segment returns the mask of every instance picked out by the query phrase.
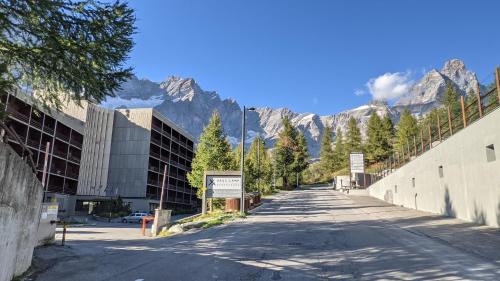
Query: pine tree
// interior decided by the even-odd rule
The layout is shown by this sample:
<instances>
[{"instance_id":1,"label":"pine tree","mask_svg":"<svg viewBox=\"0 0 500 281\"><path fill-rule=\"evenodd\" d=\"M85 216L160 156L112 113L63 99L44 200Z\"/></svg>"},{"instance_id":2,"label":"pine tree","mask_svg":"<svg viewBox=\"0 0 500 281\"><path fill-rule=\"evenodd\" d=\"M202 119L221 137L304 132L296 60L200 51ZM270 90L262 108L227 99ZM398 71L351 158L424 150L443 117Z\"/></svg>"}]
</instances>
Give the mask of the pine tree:
<instances>
[{"instance_id":1,"label":"pine tree","mask_svg":"<svg viewBox=\"0 0 500 281\"><path fill-rule=\"evenodd\" d=\"M357 124L356 118L352 117L351 117L348 122L347 130L346 135L345 145L346 159L348 159L349 154L352 152L362 152L363 150L361 133Z\"/></svg>"},{"instance_id":2,"label":"pine tree","mask_svg":"<svg viewBox=\"0 0 500 281\"><path fill-rule=\"evenodd\" d=\"M307 141L303 133L299 133L297 137L297 144L296 148L294 152L294 161L293 165L294 167L294 171L299 180L300 180L299 177L301 173L305 170L306 170L309 165L309 154L307 145ZM300 181L299 182L296 184L300 184Z\"/></svg>"},{"instance_id":3,"label":"pine tree","mask_svg":"<svg viewBox=\"0 0 500 281\"><path fill-rule=\"evenodd\" d=\"M340 128L338 128L337 131L335 140L334 157L334 166L333 170L336 171L346 167L347 160L346 155L346 151L344 143L344 140L342 132Z\"/></svg>"},{"instance_id":4,"label":"pine tree","mask_svg":"<svg viewBox=\"0 0 500 281\"><path fill-rule=\"evenodd\" d=\"M418 128L417 121L415 117L414 118L406 107L401 114L400 121L397 127L397 138L399 149L403 149L406 153L407 146L413 143L414 136L417 136Z\"/></svg>"},{"instance_id":5,"label":"pine tree","mask_svg":"<svg viewBox=\"0 0 500 281\"><path fill-rule=\"evenodd\" d=\"M226 138L218 112L215 110L208 125L204 129L200 137L200 140L196 150L196 155L192 162L192 171L186 175L191 186L198 188L197 193L198 198L202 198L205 187L203 187L203 177L205 171L220 171L231 170L233 161L231 154L231 148L229 143Z\"/></svg>"},{"instance_id":6,"label":"pine tree","mask_svg":"<svg viewBox=\"0 0 500 281\"><path fill-rule=\"evenodd\" d=\"M387 140L384 134L384 126L381 119L375 111L373 111L369 119L367 126L367 143L365 147L367 155L367 158L369 161L376 162L383 160L387 154L388 146Z\"/></svg>"},{"instance_id":7,"label":"pine tree","mask_svg":"<svg viewBox=\"0 0 500 281\"><path fill-rule=\"evenodd\" d=\"M445 92L443 96L440 101L447 109L449 106L452 116L452 118L457 115L461 114L460 96L451 82L447 82L447 84Z\"/></svg>"},{"instance_id":8,"label":"pine tree","mask_svg":"<svg viewBox=\"0 0 500 281\"><path fill-rule=\"evenodd\" d=\"M131 68L124 66L124 62L133 46L132 36L135 31L133 10L123 1L72 1L68 0L46 1L16 0L18 1L0 1L0 96L16 87L33 89L43 106L60 109L62 102L70 98L78 102L82 99L99 102L119 88L120 84L131 76Z\"/></svg>"},{"instance_id":9,"label":"pine tree","mask_svg":"<svg viewBox=\"0 0 500 281\"><path fill-rule=\"evenodd\" d=\"M293 174L294 170L293 163L295 159L294 153L297 145L297 131L292 125L288 117L284 116L282 120L283 130L279 133L277 142L274 151L274 167L276 176L281 177L284 187L289 187L289 179Z\"/></svg>"},{"instance_id":10,"label":"pine tree","mask_svg":"<svg viewBox=\"0 0 500 281\"><path fill-rule=\"evenodd\" d=\"M241 151L242 147L240 142L235 149L231 152L232 159L231 168L232 170L237 171L241 170Z\"/></svg>"},{"instance_id":11,"label":"pine tree","mask_svg":"<svg viewBox=\"0 0 500 281\"><path fill-rule=\"evenodd\" d=\"M332 146L332 131L331 127L327 126L326 126L323 132L321 144L320 155L320 162L321 170L325 173L331 172L334 170L335 162L335 157L334 152Z\"/></svg>"},{"instance_id":12,"label":"pine tree","mask_svg":"<svg viewBox=\"0 0 500 281\"><path fill-rule=\"evenodd\" d=\"M388 115L387 116L386 114L382 120L383 133L386 145L387 145L385 158L388 158L391 154L393 150L394 145L395 131L394 125L391 119Z\"/></svg>"},{"instance_id":13,"label":"pine tree","mask_svg":"<svg viewBox=\"0 0 500 281\"><path fill-rule=\"evenodd\" d=\"M264 193L270 190L271 184L271 167L270 160L265 148L265 143L262 137L259 136L254 139L246 156L245 167L245 181L248 191L259 191Z\"/></svg>"}]
</instances>

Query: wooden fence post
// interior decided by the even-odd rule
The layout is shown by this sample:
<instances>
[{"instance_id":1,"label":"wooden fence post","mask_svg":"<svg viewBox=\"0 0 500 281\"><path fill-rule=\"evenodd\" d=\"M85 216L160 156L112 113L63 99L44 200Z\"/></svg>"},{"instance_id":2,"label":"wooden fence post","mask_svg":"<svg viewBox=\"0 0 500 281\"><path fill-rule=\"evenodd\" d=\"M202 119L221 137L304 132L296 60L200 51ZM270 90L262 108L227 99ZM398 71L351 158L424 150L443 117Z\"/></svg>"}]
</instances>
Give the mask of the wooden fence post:
<instances>
[{"instance_id":1,"label":"wooden fence post","mask_svg":"<svg viewBox=\"0 0 500 281\"><path fill-rule=\"evenodd\" d=\"M480 89L479 82L478 84L476 93L477 97L477 102L479 114L479 117L482 118L483 114L481 99Z\"/></svg>"},{"instance_id":2,"label":"wooden fence post","mask_svg":"<svg viewBox=\"0 0 500 281\"><path fill-rule=\"evenodd\" d=\"M415 158L417 155L417 151L416 140L416 136L415 134L413 138L414 150L414 154Z\"/></svg>"},{"instance_id":3,"label":"wooden fence post","mask_svg":"<svg viewBox=\"0 0 500 281\"><path fill-rule=\"evenodd\" d=\"M460 97L461 107L463 123L464 129L467 125L467 118L465 110L465 104L464 97L462 96Z\"/></svg>"},{"instance_id":4,"label":"wooden fence post","mask_svg":"<svg viewBox=\"0 0 500 281\"><path fill-rule=\"evenodd\" d=\"M410 144L407 140L407 147L408 151L407 149L408 155L408 160L411 160L411 153L410 148Z\"/></svg>"},{"instance_id":5,"label":"wooden fence post","mask_svg":"<svg viewBox=\"0 0 500 281\"><path fill-rule=\"evenodd\" d=\"M423 130L420 130L421 147L421 151L422 153L424 152L424 148L423 135Z\"/></svg>"},{"instance_id":6,"label":"wooden fence post","mask_svg":"<svg viewBox=\"0 0 500 281\"><path fill-rule=\"evenodd\" d=\"M439 112L438 111L437 120L437 124L438 132L439 140L441 143L442 139L441 128L441 124Z\"/></svg>"},{"instance_id":7,"label":"wooden fence post","mask_svg":"<svg viewBox=\"0 0 500 281\"><path fill-rule=\"evenodd\" d=\"M447 108L448 117L448 121L450 133L450 137L453 133L453 127L451 121L451 111L449 105Z\"/></svg>"},{"instance_id":8,"label":"wooden fence post","mask_svg":"<svg viewBox=\"0 0 500 281\"><path fill-rule=\"evenodd\" d=\"M431 127L432 126L428 125L429 141L429 149L433 148L432 147L432 134Z\"/></svg>"},{"instance_id":9,"label":"wooden fence post","mask_svg":"<svg viewBox=\"0 0 500 281\"><path fill-rule=\"evenodd\" d=\"M499 103L500 101L500 70L499 70L500 68L497 67L495 70L496 76L496 85L498 97L499 99Z\"/></svg>"}]
</instances>

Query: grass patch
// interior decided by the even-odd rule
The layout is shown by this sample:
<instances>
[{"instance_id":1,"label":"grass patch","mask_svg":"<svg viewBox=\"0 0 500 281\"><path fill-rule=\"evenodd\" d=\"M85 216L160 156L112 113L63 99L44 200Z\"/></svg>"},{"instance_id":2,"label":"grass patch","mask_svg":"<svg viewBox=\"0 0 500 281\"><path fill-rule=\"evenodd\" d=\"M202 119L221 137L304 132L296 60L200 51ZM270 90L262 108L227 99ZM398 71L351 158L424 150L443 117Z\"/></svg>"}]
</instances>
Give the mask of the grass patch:
<instances>
[{"instance_id":1,"label":"grass patch","mask_svg":"<svg viewBox=\"0 0 500 281\"><path fill-rule=\"evenodd\" d=\"M219 225L224 224L235 219L240 218L246 217L246 214L234 213L222 213L222 215L217 216L207 221L202 227L204 229Z\"/></svg>"},{"instance_id":2,"label":"grass patch","mask_svg":"<svg viewBox=\"0 0 500 281\"><path fill-rule=\"evenodd\" d=\"M193 218L188 218L182 219L177 221L176 224L180 224L192 222L205 221L205 222L202 227L203 228L207 228L225 223L235 219L244 217L247 215L245 214L243 215L238 212L239 213L227 213L219 210L215 210L217 211L210 212L206 214L197 216Z\"/></svg>"}]
</instances>

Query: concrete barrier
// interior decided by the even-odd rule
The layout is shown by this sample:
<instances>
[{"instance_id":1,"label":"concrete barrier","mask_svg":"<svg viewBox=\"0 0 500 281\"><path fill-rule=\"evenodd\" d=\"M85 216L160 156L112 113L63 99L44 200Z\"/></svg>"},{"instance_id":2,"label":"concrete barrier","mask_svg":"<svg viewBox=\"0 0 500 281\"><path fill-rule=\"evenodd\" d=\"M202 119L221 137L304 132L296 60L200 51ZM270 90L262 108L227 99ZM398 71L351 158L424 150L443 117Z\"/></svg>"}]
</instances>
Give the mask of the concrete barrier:
<instances>
[{"instance_id":1,"label":"concrete barrier","mask_svg":"<svg viewBox=\"0 0 500 281\"><path fill-rule=\"evenodd\" d=\"M42 208L40 221L38 226L37 237L37 246L50 244L54 242L55 238L58 215L58 202L51 202L49 203L42 203Z\"/></svg>"},{"instance_id":2,"label":"concrete barrier","mask_svg":"<svg viewBox=\"0 0 500 281\"><path fill-rule=\"evenodd\" d=\"M368 191L370 195L394 204L425 211L446 215L481 224L485 224L498 227L500 223L500 152L500 110L497 109L438 145L369 187Z\"/></svg>"},{"instance_id":3,"label":"concrete barrier","mask_svg":"<svg viewBox=\"0 0 500 281\"><path fill-rule=\"evenodd\" d=\"M43 189L41 184L32 170L19 156L12 148L4 143L0 142L0 281L10 281L13 277L21 274L28 269L31 263L34 248L37 244L37 233L40 217L41 205L43 194Z\"/></svg>"},{"instance_id":4,"label":"concrete barrier","mask_svg":"<svg viewBox=\"0 0 500 281\"><path fill-rule=\"evenodd\" d=\"M155 209L155 215L153 223L151 227L151 233L153 237L157 236L158 234L162 229L164 227L170 224L171 220L171 210L165 210Z\"/></svg>"}]
</instances>

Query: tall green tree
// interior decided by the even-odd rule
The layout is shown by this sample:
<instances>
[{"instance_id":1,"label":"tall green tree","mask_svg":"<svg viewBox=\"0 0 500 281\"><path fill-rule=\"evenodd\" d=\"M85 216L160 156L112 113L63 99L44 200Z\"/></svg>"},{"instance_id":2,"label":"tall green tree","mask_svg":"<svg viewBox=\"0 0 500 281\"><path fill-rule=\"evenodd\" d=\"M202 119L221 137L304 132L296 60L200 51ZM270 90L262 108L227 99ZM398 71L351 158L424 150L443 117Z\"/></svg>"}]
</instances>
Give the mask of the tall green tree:
<instances>
[{"instance_id":1,"label":"tall green tree","mask_svg":"<svg viewBox=\"0 0 500 281\"><path fill-rule=\"evenodd\" d=\"M302 172L308 168L309 164L309 154L307 145L307 141L304 134L300 132L297 137L297 144L296 148L294 152L294 161L293 165L296 176L299 181L297 184L300 184L300 176Z\"/></svg>"},{"instance_id":2,"label":"tall green tree","mask_svg":"<svg viewBox=\"0 0 500 281\"><path fill-rule=\"evenodd\" d=\"M416 118L412 115L406 107L401 114L400 121L397 127L397 140L399 149L403 149L406 153L406 148L408 144L412 143L414 136L417 136L418 130L418 126Z\"/></svg>"},{"instance_id":3,"label":"tall green tree","mask_svg":"<svg viewBox=\"0 0 500 281\"><path fill-rule=\"evenodd\" d=\"M460 95L458 94L456 89L454 85L450 82L448 81L447 83L445 92L440 101L446 108L449 107L451 111L452 117L456 116L460 114L461 114Z\"/></svg>"},{"instance_id":4,"label":"tall green tree","mask_svg":"<svg viewBox=\"0 0 500 281\"><path fill-rule=\"evenodd\" d=\"M0 4L0 96L16 87L33 89L37 94L38 100L46 107L61 108L62 102L70 98L78 102L83 99L99 102L119 88L120 84L131 76L131 68L125 66L124 62L133 46L132 36L135 31L135 17L132 10L124 0L106 2L87 0L74 1L68 0L46 1L16 0L2 0Z\"/></svg>"},{"instance_id":5,"label":"tall green tree","mask_svg":"<svg viewBox=\"0 0 500 281\"><path fill-rule=\"evenodd\" d=\"M294 175L294 169L293 164L295 160L295 152L297 145L297 131L292 125L288 117L286 115L282 120L283 130L279 133L274 152L274 163L275 175L282 178L282 182L284 187L289 186L289 181L290 177Z\"/></svg>"},{"instance_id":6,"label":"tall green tree","mask_svg":"<svg viewBox=\"0 0 500 281\"><path fill-rule=\"evenodd\" d=\"M334 158L334 171L336 171L346 167L347 165L347 155L342 132L340 128L337 128L337 131L335 139Z\"/></svg>"},{"instance_id":7,"label":"tall green tree","mask_svg":"<svg viewBox=\"0 0 500 281\"><path fill-rule=\"evenodd\" d=\"M265 148L265 143L263 137L257 136L253 141L251 145L249 150L246 155L245 168L245 184L249 191L259 191L263 193L267 193L271 190L272 182L272 169L271 165L270 158Z\"/></svg>"},{"instance_id":8,"label":"tall green tree","mask_svg":"<svg viewBox=\"0 0 500 281\"><path fill-rule=\"evenodd\" d=\"M351 117L348 122L346 135L345 144L346 160L350 152L362 152L363 150L361 133L356 120L354 117Z\"/></svg>"},{"instance_id":9,"label":"tall green tree","mask_svg":"<svg viewBox=\"0 0 500 281\"><path fill-rule=\"evenodd\" d=\"M387 155L390 150L390 147L384 131L385 128L383 122L375 111L373 111L369 119L367 126L367 142L365 148L367 155L367 159L372 162L377 162L383 160Z\"/></svg>"},{"instance_id":10,"label":"tall green tree","mask_svg":"<svg viewBox=\"0 0 500 281\"><path fill-rule=\"evenodd\" d=\"M320 155L320 163L321 169L325 173L331 172L334 170L335 166L335 157L334 152L332 146L332 131L331 127L327 126L324 129L321 142Z\"/></svg>"},{"instance_id":11,"label":"tall green tree","mask_svg":"<svg viewBox=\"0 0 500 281\"><path fill-rule=\"evenodd\" d=\"M394 146L395 131L394 124L389 115L385 115L382 119L383 136L384 136L385 141L388 146L387 155L386 153L386 158L390 156Z\"/></svg>"},{"instance_id":12,"label":"tall green tree","mask_svg":"<svg viewBox=\"0 0 500 281\"><path fill-rule=\"evenodd\" d=\"M200 140L196 150L196 155L192 162L192 171L186 175L191 186L198 188L197 193L198 198L202 198L205 187L203 187L203 177L205 171L220 171L231 170L233 161L232 163L231 147L226 138L218 112L215 110L208 124L204 129L200 137Z\"/></svg>"}]
</instances>

